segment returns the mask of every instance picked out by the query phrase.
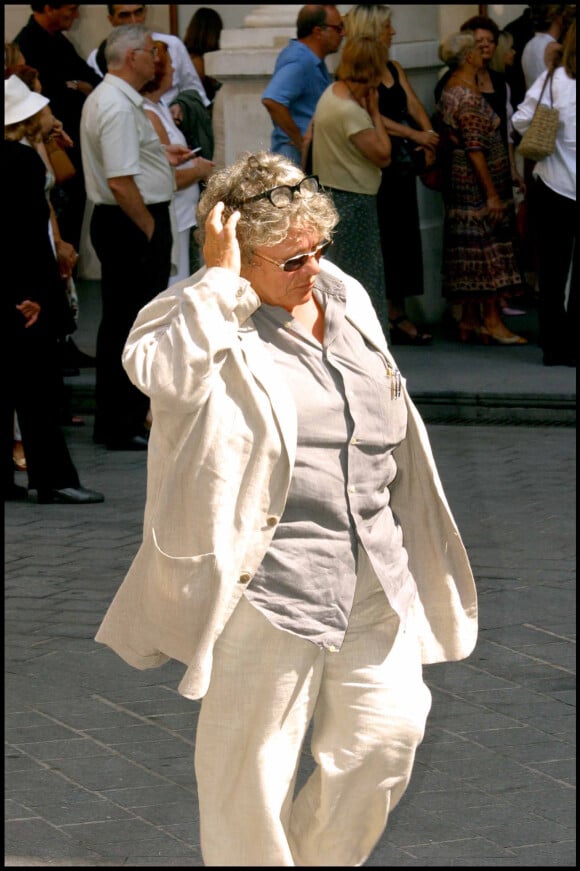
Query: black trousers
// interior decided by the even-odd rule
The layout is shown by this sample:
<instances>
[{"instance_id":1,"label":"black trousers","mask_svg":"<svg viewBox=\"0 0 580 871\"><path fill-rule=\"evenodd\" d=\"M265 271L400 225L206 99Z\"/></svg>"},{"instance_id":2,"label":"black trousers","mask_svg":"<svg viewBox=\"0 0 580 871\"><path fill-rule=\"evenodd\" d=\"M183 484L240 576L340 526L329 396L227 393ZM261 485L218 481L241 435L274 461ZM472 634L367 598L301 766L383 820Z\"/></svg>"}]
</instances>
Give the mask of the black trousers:
<instances>
[{"instance_id":1,"label":"black trousers","mask_svg":"<svg viewBox=\"0 0 580 871\"><path fill-rule=\"evenodd\" d=\"M539 343L545 354L554 355L575 354L577 349L578 322L576 232L576 202L553 191L537 178L532 187L530 203L538 263L539 302L538 307ZM566 286L570 269L572 270L568 300L565 305Z\"/></svg>"},{"instance_id":2,"label":"black trousers","mask_svg":"<svg viewBox=\"0 0 580 871\"><path fill-rule=\"evenodd\" d=\"M60 426L60 410L63 386L57 340L37 325L27 328L12 325L4 337L3 350L6 355L7 367L1 407L2 459L2 484L7 491L15 481L12 454L14 430L14 411L17 413L27 465L28 487L40 491L79 486L79 477Z\"/></svg>"},{"instance_id":3,"label":"black trousers","mask_svg":"<svg viewBox=\"0 0 580 871\"><path fill-rule=\"evenodd\" d=\"M155 230L151 240L129 219L120 207L97 205L93 212L90 231L92 243L101 264L101 282L102 314L97 336L96 361L96 405L94 438L97 442L111 443L129 438L142 432L149 401L130 381L122 366L121 357L128 334L140 309L168 285L171 265L172 237L168 202L147 206L155 219Z\"/></svg>"}]
</instances>

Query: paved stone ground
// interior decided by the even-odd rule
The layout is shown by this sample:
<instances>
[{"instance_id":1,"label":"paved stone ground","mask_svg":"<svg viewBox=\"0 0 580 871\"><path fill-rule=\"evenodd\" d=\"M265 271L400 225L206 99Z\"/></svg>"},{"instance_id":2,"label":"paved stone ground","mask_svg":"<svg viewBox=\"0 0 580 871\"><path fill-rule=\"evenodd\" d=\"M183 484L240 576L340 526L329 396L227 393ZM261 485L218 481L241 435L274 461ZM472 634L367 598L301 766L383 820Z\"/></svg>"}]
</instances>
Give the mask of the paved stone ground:
<instances>
[{"instance_id":1,"label":"paved stone ground","mask_svg":"<svg viewBox=\"0 0 580 871\"><path fill-rule=\"evenodd\" d=\"M575 429L566 427L428 425L443 481L473 564L480 597L480 637L475 651L467 661L427 667L425 676L433 694L433 707L409 788L367 864L371 866L575 867ZM66 430L83 483L106 492L105 504L79 507L14 504L6 505L6 759L5 866L202 866L192 757L198 705L179 696L176 689L183 667L172 664L142 673L129 668L109 650L93 642L94 633L139 544L145 489L145 455L107 452L91 442L92 418L84 428ZM301 780L309 773L310 757L303 753Z\"/></svg>"}]
</instances>

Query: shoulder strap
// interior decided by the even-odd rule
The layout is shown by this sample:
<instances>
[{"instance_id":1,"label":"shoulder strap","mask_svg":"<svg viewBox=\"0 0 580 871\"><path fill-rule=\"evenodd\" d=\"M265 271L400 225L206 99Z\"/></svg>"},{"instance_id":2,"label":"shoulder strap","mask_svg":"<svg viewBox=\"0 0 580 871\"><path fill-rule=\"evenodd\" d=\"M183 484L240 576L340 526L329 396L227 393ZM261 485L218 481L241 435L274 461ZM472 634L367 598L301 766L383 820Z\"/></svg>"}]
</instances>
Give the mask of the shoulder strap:
<instances>
[{"instance_id":1,"label":"shoulder strap","mask_svg":"<svg viewBox=\"0 0 580 871\"><path fill-rule=\"evenodd\" d=\"M399 83L399 74L396 65L390 61L387 61L387 67L391 73L393 77L395 85Z\"/></svg>"},{"instance_id":2,"label":"shoulder strap","mask_svg":"<svg viewBox=\"0 0 580 871\"><path fill-rule=\"evenodd\" d=\"M550 104L553 108L553 70L550 70L547 75L542 86L540 94L538 100L538 106L540 105L544 92L549 80L550 86Z\"/></svg>"}]
</instances>

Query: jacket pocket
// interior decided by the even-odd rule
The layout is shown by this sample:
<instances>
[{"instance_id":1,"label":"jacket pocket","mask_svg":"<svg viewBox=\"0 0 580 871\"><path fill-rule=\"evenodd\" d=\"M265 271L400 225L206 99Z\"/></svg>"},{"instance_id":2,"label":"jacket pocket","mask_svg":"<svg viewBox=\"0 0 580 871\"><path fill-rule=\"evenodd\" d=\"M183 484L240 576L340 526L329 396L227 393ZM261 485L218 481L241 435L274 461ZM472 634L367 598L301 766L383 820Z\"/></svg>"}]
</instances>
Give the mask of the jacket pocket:
<instances>
[{"instance_id":1,"label":"jacket pocket","mask_svg":"<svg viewBox=\"0 0 580 871\"><path fill-rule=\"evenodd\" d=\"M220 581L215 553L211 553L189 556L174 556L164 551L159 545L155 529L152 529L152 543L150 553L151 562L146 573L143 595L143 606L147 616L154 624L161 625L172 634L180 635L184 632L189 633L199 630L214 618L215 611L220 599Z\"/></svg>"}]
</instances>

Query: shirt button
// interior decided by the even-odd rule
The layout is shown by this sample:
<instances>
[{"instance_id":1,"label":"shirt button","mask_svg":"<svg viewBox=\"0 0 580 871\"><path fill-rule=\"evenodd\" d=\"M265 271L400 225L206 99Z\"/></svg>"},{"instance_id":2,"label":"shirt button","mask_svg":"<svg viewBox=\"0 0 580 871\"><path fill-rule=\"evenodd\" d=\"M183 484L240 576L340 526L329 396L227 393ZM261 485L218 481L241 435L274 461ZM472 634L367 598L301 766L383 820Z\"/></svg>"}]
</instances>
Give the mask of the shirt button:
<instances>
[{"instance_id":1,"label":"shirt button","mask_svg":"<svg viewBox=\"0 0 580 871\"><path fill-rule=\"evenodd\" d=\"M331 644L327 648L329 652L338 652L338 650L336 646Z\"/></svg>"},{"instance_id":2,"label":"shirt button","mask_svg":"<svg viewBox=\"0 0 580 871\"><path fill-rule=\"evenodd\" d=\"M242 584L248 583L251 579L251 574L248 572L242 572L239 578L239 583L244 583Z\"/></svg>"},{"instance_id":3,"label":"shirt button","mask_svg":"<svg viewBox=\"0 0 580 871\"><path fill-rule=\"evenodd\" d=\"M278 522L278 518L275 516L269 516L267 519L267 526L271 528L272 527L276 526Z\"/></svg>"},{"instance_id":4,"label":"shirt button","mask_svg":"<svg viewBox=\"0 0 580 871\"><path fill-rule=\"evenodd\" d=\"M356 487L352 486L351 486L349 487L348 488L348 492L353 494L357 492Z\"/></svg>"}]
</instances>

